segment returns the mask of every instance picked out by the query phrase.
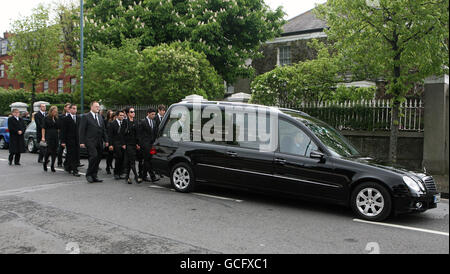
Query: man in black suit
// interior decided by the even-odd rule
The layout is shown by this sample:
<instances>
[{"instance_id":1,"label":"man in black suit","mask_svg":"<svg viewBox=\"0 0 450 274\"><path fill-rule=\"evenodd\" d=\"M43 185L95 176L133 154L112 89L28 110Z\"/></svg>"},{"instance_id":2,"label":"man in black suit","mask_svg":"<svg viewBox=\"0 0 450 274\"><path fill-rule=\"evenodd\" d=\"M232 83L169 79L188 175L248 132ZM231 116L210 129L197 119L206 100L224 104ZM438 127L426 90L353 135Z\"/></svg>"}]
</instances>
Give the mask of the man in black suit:
<instances>
[{"instance_id":1,"label":"man in black suit","mask_svg":"<svg viewBox=\"0 0 450 274\"><path fill-rule=\"evenodd\" d=\"M158 130L159 128L159 127L164 117L166 110L166 109L165 105L159 105L158 108L158 113L155 117L154 119L156 123Z\"/></svg>"},{"instance_id":2,"label":"man in black suit","mask_svg":"<svg viewBox=\"0 0 450 274\"><path fill-rule=\"evenodd\" d=\"M154 119L157 112L151 108L147 111L147 115L140 123L138 137L144 159L144 167L142 177L143 181L149 181L146 174L150 174L151 182L158 181L153 171L151 163L152 155L150 154L154 141L155 141L158 128Z\"/></svg>"},{"instance_id":3,"label":"man in black suit","mask_svg":"<svg viewBox=\"0 0 450 274\"><path fill-rule=\"evenodd\" d=\"M109 145L109 150L112 150L114 153L115 164L114 171L114 178L117 180L125 178L120 176L123 173L125 150L126 147L124 137L124 133L126 129L123 125L123 121L126 114L122 111L116 111L116 120L111 122L108 128L108 134L110 146Z\"/></svg>"},{"instance_id":4,"label":"man in black suit","mask_svg":"<svg viewBox=\"0 0 450 274\"><path fill-rule=\"evenodd\" d=\"M38 143L42 138L42 129L44 122L44 120L47 114L46 111L46 105L44 104L40 104L40 109L39 111L35 113L34 118L36 125L36 132ZM43 163L43 158L45 154L45 149L44 147L40 147L39 150L38 161L39 163Z\"/></svg>"},{"instance_id":5,"label":"man in black suit","mask_svg":"<svg viewBox=\"0 0 450 274\"><path fill-rule=\"evenodd\" d=\"M62 156L64 148L62 145L61 132L60 130L59 137L59 142L57 154L58 160L57 164L60 168L64 163L64 168L67 169L67 156L63 163L63 157ZM65 117L69 115L69 111L72 104L70 103L66 103L64 106L64 108L61 114L59 114L58 121L58 126L61 130L62 126L62 122L63 122Z\"/></svg>"},{"instance_id":6,"label":"man in black suit","mask_svg":"<svg viewBox=\"0 0 450 274\"><path fill-rule=\"evenodd\" d=\"M65 170L77 177L81 177L78 171L79 156L80 152L79 139L79 132L78 128L80 123L80 118L77 114L77 107L75 104L71 104L68 109L68 112L66 116L62 118L61 127L61 146L66 149Z\"/></svg>"},{"instance_id":7,"label":"man in black suit","mask_svg":"<svg viewBox=\"0 0 450 274\"><path fill-rule=\"evenodd\" d=\"M25 153L25 143L24 139L25 125L22 118L19 117L20 113L18 109L12 109L12 116L8 118L8 129L10 133L9 152L9 165L12 165L13 158L15 165L20 165L20 159L21 153Z\"/></svg>"},{"instance_id":8,"label":"man in black suit","mask_svg":"<svg viewBox=\"0 0 450 274\"><path fill-rule=\"evenodd\" d=\"M102 182L103 180L98 179L97 175L99 166L101 159L103 148L103 140L108 147L108 137L106 133L106 130L103 119L99 115L100 106L98 102L95 101L91 103L91 112L84 114L81 118L79 131L80 143L80 148L87 148L88 153L89 157L89 163L86 175L86 178L89 183L98 182Z\"/></svg>"}]
</instances>

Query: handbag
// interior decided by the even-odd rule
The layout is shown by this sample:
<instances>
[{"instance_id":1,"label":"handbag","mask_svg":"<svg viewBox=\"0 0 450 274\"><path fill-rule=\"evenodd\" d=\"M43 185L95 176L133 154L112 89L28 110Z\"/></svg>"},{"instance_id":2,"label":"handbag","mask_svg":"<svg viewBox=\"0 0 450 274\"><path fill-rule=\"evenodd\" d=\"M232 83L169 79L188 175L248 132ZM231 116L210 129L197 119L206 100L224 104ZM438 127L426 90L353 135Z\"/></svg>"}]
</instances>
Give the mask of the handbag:
<instances>
[{"instance_id":1,"label":"handbag","mask_svg":"<svg viewBox=\"0 0 450 274\"><path fill-rule=\"evenodd\" d=\"M42 147L47 147L47 143L44 141L40 141L39 146Z\"/></svg>"}]
</instances>

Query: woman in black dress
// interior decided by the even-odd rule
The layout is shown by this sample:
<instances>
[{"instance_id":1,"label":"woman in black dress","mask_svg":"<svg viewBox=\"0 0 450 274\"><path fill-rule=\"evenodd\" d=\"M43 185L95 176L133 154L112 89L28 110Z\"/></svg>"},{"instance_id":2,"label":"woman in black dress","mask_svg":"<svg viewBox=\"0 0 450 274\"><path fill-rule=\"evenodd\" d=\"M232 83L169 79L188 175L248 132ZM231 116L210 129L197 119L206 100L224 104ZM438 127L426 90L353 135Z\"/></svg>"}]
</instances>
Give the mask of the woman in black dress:
<instances>
[{"instance_id":1,"label":"woman in black dress","mask_svg":"<svg viewBox=\"0 0 450 274\"><path fill-rule=\"evenodd\" d=\"M112 162L113 164L114 155L114 151L107 147L106 169L107 174L111 174L111 170L113 169ZM106 118L106 122L105 124L107 132L110 125L110 123L114 122L115 120L115 115L114 111L110 110L108 110ZM112 138L112 136L109 136L109 138Z\"/></svg>"},{"instance_id":2,"label":"woman in black dress","mask_svg":"<svg viewBox=\"0 0 450 274\"><path fill-rule=\"evenodd\" d=\"M57 122L58 116L58 110L56 106L52 106L49 111L47 116L45 117L43 126L42 131L42 142L46 142L47 146L43 167L44 171L47 171L47 165L49 161L49 156L51 156L51 172L55 172L54 166L57 154L58 146L58 135L59 123Z\"/></svg>"},{"instance_id":3,"label":"woman in black dress","mask_svg":"<svg viewBox=\"0 0 450 274\"><path fill-rule=\"evenodd\" d=\"M137 155L137 152L140 148L138 140L138 121L135 120L135 112L134 108L127 108L126 112L128 116L128 119L124 121L125 130L124 137L126 147L125 150L125 158L126 176L126 180L128 184L133 184L129 177L131 169L134 174L136 183L141 183L142 179L138 175L135 164L136 159Z\"/></svg>"}]
</instances>

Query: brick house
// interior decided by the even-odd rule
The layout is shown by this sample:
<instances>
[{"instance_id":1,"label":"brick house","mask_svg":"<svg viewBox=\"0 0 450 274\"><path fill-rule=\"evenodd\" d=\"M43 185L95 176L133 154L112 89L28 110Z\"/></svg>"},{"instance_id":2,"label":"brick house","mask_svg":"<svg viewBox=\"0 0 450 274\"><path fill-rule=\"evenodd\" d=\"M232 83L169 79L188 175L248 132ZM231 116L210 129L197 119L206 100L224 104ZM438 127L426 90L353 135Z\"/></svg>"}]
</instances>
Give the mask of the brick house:
<instances>
[{"instance_id":1,"label":"brick house","mask_svg":"<svg viewBox=\"0 0 450 274\"><path fill-rule=\"evenodd\" d=\"M53 79L48 79L36 85L36 92L40 92L65 93L69 93L74 91L75 86L77 83L77 78L65 74L65 70L71 66L76 65L76 61L67 56L62 53L60 55L60 67L64 66L64 70L57 78ZM7 89L19 89L24 88L31 91L31 86L28 86L22 83L15 79L8 78L8 72L7 74L8 65L3 61L7 60L11 60L12 57L8 55L8 49L9 43L8 39L10 35L10 33L5 32L3 37L0 37L0 87ZM71 63L64 65L63 61Z\"/></svg>"}]
</instances>

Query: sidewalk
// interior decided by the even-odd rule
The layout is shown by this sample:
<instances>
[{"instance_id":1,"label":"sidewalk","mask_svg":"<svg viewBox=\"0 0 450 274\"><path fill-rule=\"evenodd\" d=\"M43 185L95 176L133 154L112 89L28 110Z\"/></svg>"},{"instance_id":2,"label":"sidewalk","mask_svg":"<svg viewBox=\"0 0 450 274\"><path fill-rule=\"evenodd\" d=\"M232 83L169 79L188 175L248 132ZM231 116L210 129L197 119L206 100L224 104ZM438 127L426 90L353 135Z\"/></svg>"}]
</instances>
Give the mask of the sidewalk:
<instances>
[{"instance_id":1,"label":"sidewalk","mask_svg":"<svg viewBox=\"0 0 450 274\"><path fill-rule=\"evenodd\" d=\"M442 198L444 198L448 199L449 197L449 178L448 176L438 175L433 175L438 191L441 192Z\"/></svg>"}]
</instances>

